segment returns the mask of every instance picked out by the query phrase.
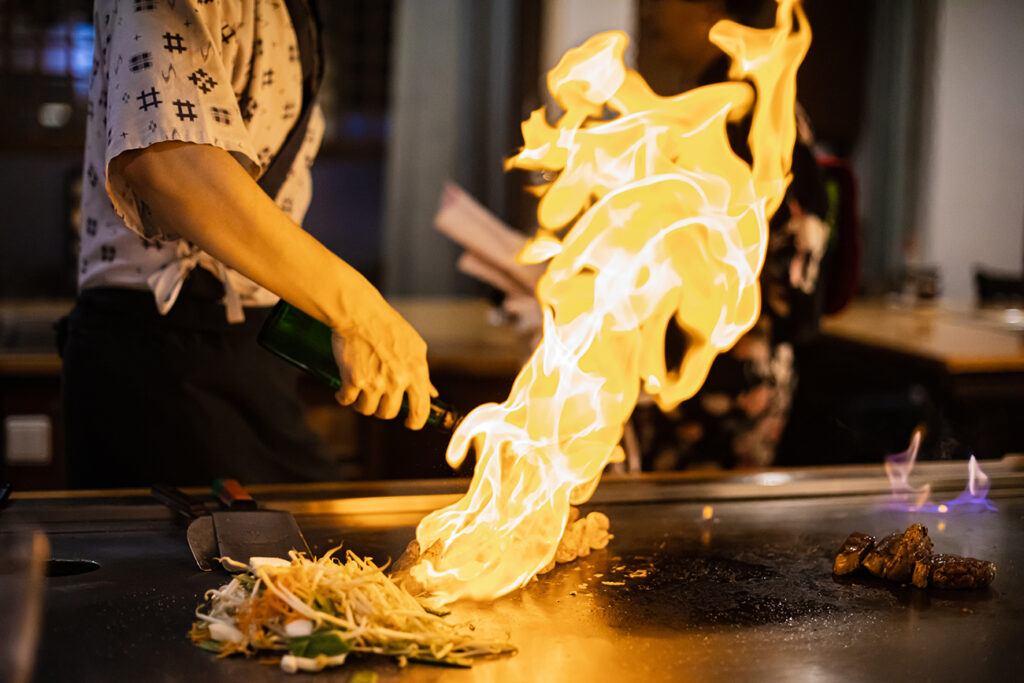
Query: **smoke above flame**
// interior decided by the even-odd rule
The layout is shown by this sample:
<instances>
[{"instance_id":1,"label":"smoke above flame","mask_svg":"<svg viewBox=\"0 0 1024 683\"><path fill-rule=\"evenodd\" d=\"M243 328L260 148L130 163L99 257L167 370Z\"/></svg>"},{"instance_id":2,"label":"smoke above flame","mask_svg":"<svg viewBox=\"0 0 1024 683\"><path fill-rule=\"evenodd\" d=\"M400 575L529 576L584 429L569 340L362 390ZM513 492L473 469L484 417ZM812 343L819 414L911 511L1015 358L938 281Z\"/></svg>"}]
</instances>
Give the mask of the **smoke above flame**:
<instances>
[{"instance_id":1,"label":"smoke above flame","mask_svg":"<svg viewBox=\"0 0 1024 683\"><path fill-rule=\"evenodd\" d=\"M522 586L552 560L571 508L589 499L606 465L624 458L619 442L642 388L665 410L696 394L714 360L755 323L761 309L758 277L766 255L768 220L784 199L795 140L795 75L811 41L806 19L796 0L779 1L774 28L754 29L727 20L716 23L708 38L731 58L730 80L666 98L655 94L638 74L624 66L622 56L628 40L623 32L600 33L566 54L548 76L548 88L565 113L550 126L541 108L522 125L524 147L506 166L548 172L555 180L538 189L540 233L519 254L523 263L549 262L536 290L543 312L543 339L516 379L506 402L478 406L461 423L448 446L447 461L456 468L473 448L477 461L470 489L459 502L426 516L417 528L417 542L426 552L410 573L442 603L462 598L492 599ZM751 115L748 143L752 162L743 161L730 146L725 124ZM664 341L670 323L685 331L688 346L678 363L665 364Z\"/></svg>"}]
</instances>

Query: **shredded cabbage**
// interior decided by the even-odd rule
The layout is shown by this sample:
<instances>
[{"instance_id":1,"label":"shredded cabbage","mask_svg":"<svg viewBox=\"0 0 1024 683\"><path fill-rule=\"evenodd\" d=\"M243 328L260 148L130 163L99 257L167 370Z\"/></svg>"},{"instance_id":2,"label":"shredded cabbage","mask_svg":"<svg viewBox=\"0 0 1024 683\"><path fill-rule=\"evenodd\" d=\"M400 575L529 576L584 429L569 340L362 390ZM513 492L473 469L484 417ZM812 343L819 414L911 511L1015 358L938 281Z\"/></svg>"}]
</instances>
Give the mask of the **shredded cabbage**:
<instances>
[{"instance_id":1,"label":"shredded cabbage","mask_svg":"<svg viewBox=\"0 0 1024 683\"><path fill-rule=\"evenodd\" d=\"M466 667L477 657L515 653L507 637L488 637L471 625L451 623L424 607L407 591L393 582L370 558L361 558L347 550L344 562L334 557L337 547L315 561L295 552L290 553L290 561L252 561L246 572L236 575L229 583L205 593L205 603L198 608L190 636L197 645L225 656L239 653L250 656L262 651L288 652L282 657L282 668L287 671L311 671L342 664L348 652L374 653L395 657L402 663L411 660Z\"/></svg>"}]
</instances>

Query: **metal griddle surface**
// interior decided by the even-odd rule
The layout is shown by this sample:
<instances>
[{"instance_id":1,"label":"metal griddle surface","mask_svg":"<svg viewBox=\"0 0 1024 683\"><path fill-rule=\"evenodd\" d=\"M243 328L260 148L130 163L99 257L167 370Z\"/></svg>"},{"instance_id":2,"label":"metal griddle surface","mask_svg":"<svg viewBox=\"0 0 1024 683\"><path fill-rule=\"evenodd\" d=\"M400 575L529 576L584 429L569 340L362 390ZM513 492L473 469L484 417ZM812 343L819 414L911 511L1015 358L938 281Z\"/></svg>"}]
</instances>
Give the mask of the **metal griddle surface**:
<instances>
[{"instance_id":1,"label":"metal griddle surface","mask_svg":"<svg viewBox=\"0 0 1024 683\"><path fill-rule=\"evenodd\" d=\"M1022 585L1024 545L1024 500L1019 489L992 492L999 512L910 513L882 509L883 495L701 500L701 488L661 486L654 502L643 502L628 483L587 509L601 509L610 517L615 538L607 549L553 571L523 590L489 604L458 604L449 619L470 619L508 632L521 651L515 656L480 663L468 671L413 664L402 671L388 659L352 657L346 667L316 675L321 681L345 681L357 669L378 671L382 681L478 681L881 680L1008 680L1016 676L1024 616ZM44 628L35 677L37 681L292 681L274 665L246 659L220 659L191 645L185 636L203 591L225 581L225 574L200 574L191 559L182 532L157 510L154 521L136 512L89 525L49 525L53 557L95 559L103 568L85 575L49 578ZM937 551L995 560L999 570L993 587L978 591L925 591L861 577L842 581L831 576L831 557L849 532L858 530L881 535L917 520L927 524ZM315 553L339 543L380 560L397 556L412 537L419 513L412 504L401 514L300 514L317 508L298 506L300 524ZM713 505L713 519L701 519L706 504Z\"/></svg>"}]
</instances>

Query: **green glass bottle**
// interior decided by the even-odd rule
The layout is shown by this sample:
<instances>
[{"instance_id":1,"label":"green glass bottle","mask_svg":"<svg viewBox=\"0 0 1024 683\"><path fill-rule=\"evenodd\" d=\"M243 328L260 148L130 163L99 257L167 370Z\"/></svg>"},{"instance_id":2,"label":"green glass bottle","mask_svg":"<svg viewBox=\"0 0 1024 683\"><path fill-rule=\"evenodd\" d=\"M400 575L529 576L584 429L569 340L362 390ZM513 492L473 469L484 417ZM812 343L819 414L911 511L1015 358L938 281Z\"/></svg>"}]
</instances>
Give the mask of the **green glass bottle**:
<instances>
[{"instance_id":1,"label":"green glass bottle","mask_svg":"<svg viewBox=\"0 0 1024 683\"><path fill-rule=\"evenodd\" d=\"M340 372L334 357L332 342L332 332L329 327L281 299L275 306L261 329L258 339L261 346L315 376L325 381L336 391L341 388ZM430 410L426 424L437 430L450 433L454 430L462 416L450 407L435 399L431 399ZM399 416L403 418L408 415L408 398L403 396Z\"/></svg>"}]
</instances>

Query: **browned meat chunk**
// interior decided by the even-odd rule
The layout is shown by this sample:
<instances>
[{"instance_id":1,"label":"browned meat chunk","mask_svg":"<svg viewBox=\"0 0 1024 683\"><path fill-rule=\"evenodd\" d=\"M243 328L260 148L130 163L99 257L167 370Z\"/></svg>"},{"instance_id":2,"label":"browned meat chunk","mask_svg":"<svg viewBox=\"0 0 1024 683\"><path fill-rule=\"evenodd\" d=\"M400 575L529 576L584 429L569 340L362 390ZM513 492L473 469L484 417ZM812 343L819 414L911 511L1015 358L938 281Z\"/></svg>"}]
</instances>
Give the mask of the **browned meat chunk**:
<instances>
[{"instance_id":1,"label":"browned meat chunk","mask_svg":"<svg viewBox=\"0 0 1024 683\"><path fill-rule=\"evenodd\" d=\"M892 561L887 568L885 576L888 580L899 582L907 582L911 580L915 562L931 557L933 545L931 540L928 536L927 528L918 523L909 526L896 545Z\"/></svg>"},{"instance_id":2,"label":"browned meat chunk","mask_svg":"<svg viewBox=\"0 0 1024 683\"><path fill-rule=\"evenodd\" d=\"M853 532L846 540L835 557L833 571L834 575L844 575L856 571L861 565L866 555L874 546L875 538L871 535L859 532Z\"/></svg>"},{"instance_id":3,"label":"browned meat chunk","mask_svg":"<svg viewBox=\"0 0 1024 683\"><path fill-rule=\"evenodd\" d=\"M873 547L866 554L862 563L867 570L874 575L880 578L884 578L887 568L891 562L895 547L902 535L900 532L893 532L878 540Z\"/></svg>"},{"instance_id":4,"label":"browned meat chunk","mask_svg":"<svg viewBox=\"0 0 1024 683\"><path fill-rule=\"evenodd\" d=\"M915 522L902 533L896 532L888 535L876 543L873 549L867 552L862 564L875 576L897 582L907 582L911 580L915 563L931 556L932 542L927 533L927 528Z\"/></svg>"},{"instance_id":5,"label":"browned meat chunk","mask_svg":"<svg viewBox=\"0 0 1024 683\"><path fill-rule=\"evenodd\" d=\"M918 561L915 563L912 575L912 583L917 587L922 588L926 588L930 578L932 566L932 562L942 555L935 555L930 558Z\"/></svg>"},{"instance_id":6,"label":"browned meat chunk","mask_svg":"<svg viewBox=\"0 0 1024 683\"><path fill-rule=\"evenodd\" d=\"M994 563L978 559L945 554L938 554L916 563L913 572L913 585L923 588L928 586L943 589L981 588L990 585L994 579L996 571Z\"/></svg>"},{"instance_id":7,"label":"browned meat chunk","mask_svg":"<svg viewBox=\"0 0 1024 683\"><path fill-rule=\"evenodd\" d=\"M929 587L944 589L987 587L994 580L996 568L993 562L947 554L932 555L932 542L924 525L916 523L911 525L903 532L894 532L876 541L868 534L854 532L846 540L836 556L833 567L834 574L840 575L852 573L862 566L875 576L899 583L911 582L919 588Z\"/></svg>"}]
</instances>

